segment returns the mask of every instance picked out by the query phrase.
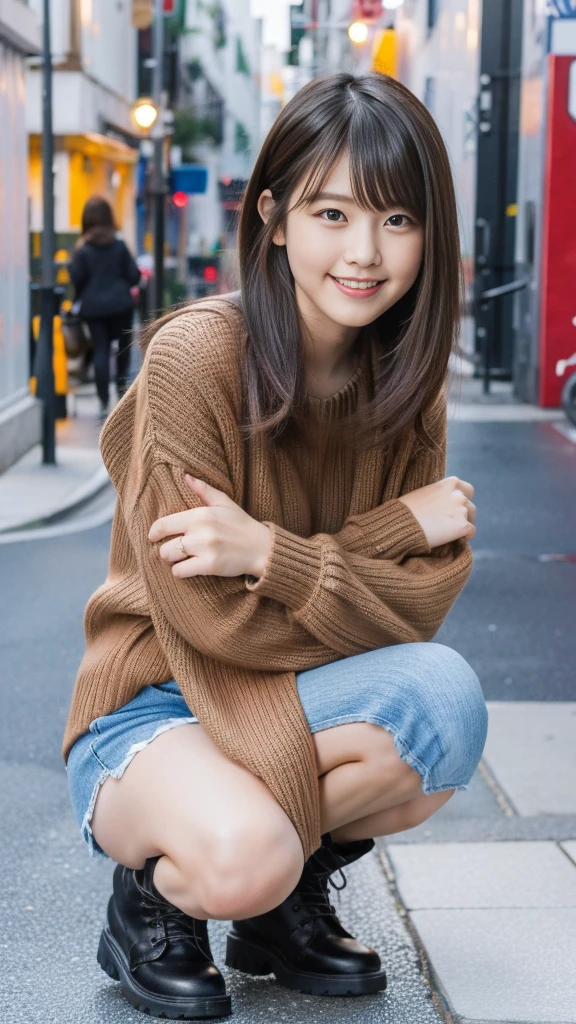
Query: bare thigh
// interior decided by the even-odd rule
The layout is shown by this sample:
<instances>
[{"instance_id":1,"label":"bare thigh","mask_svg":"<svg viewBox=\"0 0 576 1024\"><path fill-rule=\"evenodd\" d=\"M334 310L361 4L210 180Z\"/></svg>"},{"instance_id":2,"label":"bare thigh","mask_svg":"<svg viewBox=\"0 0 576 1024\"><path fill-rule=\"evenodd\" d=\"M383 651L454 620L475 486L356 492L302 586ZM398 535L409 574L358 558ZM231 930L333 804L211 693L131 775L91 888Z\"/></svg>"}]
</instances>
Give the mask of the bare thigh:
<instances>
[{"instance_id":1,"label":"bare thigh","mask_svg":"<svg viewBox=\"0 0 576 1024\"><path fill-rule=\"evenodd\" d=\"M176 862L200 865L206 857L216 855L215 844L222 850L235 848L236 858L241 859L243 846L253 839L262 844L263 854L271 845L284 844L291 853L301 853L301 846L292 824L265 784L244 767L226 757L199 724L185 724L162 733L136 755L120 779L108 778L99 791L92 821L92 829L97 842L110 857L128 867L141 868L147 858L165 854Z\"/></svg>"}]
</instances>

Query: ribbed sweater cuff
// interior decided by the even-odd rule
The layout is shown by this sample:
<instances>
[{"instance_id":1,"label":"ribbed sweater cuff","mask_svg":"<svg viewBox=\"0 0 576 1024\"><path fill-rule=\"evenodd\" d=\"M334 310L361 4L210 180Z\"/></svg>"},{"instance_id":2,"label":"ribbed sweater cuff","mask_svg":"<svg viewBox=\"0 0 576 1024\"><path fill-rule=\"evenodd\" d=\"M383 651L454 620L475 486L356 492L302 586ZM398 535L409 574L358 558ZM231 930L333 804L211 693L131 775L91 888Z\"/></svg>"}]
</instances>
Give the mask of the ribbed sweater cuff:
<instances>
[{"instance_id":1,"label":"ribbed sweater cuff","mask_svg":"<svg viewBox=\"0 0 576 1024\"><path fill-rule=\"evenodd\" d=\"M271 522L265 522L272 532L272 539L269 557L262 576L258 579L252 576L245 576L246 588L264 597L270 597L295 611L304 606L312 594L318 581L321 570L322 559L320 541L301 537L290 532Z\"/></svg>"},{"instance_id":2,"label":"ribbed sweater cuff","mask_svg":"<svg viewBox=\"0 0 576 1024\"><path fill-rule=\"evenodd\" d=\"M431 550L421 525L406 504L398 499L390 499L382 505L352 517L342 531L345 538L343 545L347 551L371 557L378 555L391 559L409 554L414 555L429 554ZM355 532L350 535L351 528Z\"/></svg>"}]
</instances>

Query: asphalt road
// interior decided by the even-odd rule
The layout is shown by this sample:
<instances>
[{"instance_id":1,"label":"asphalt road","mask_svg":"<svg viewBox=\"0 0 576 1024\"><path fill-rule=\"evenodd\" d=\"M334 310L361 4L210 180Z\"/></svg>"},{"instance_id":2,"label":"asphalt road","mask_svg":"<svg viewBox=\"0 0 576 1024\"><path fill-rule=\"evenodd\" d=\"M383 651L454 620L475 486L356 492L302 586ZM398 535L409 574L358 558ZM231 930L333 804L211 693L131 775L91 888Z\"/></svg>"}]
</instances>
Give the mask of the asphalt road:
<instances>
[{"instance_id":1,"label":"asphalt road","mask_svg":"<svg viewBox=\"0 0 576 1024\"><path fill-rule=\"evenodd\" d=\"M109 526L63 536L0 546L0 674L2 681L2 711L0 718L0 842L4 880L2 892L5 964L0 974L0 1018L7 1024L23 1021L65 1024L139 1021L141 1016L126 1007L116 990L93 965L94 950L108 892L110 864L90 862L81 844L69 808L60 745L74 676L83 648L82 615L86 599L106 575ZM576 561L540 561L541 555L570 555L576 550L573 527L576 502L576 447L546 424L463 423L451 426L448 470L475 483L479 522L475 573L437 638L461 651L478 673L490 700L576 700L575 659ZM437 1020L401 929L391 920L383 937L385 915L392 914L375 861L357 873L353 900L344 909L376 944L384 943L395 970L396 989L379 1001L313 1003L315 1019L425 1023ZM270 982L235 984L239 999L238 1022L278 1019L297 1023L311 1020L311 1001L281 992Z\"/></svg>"}]
</instances>

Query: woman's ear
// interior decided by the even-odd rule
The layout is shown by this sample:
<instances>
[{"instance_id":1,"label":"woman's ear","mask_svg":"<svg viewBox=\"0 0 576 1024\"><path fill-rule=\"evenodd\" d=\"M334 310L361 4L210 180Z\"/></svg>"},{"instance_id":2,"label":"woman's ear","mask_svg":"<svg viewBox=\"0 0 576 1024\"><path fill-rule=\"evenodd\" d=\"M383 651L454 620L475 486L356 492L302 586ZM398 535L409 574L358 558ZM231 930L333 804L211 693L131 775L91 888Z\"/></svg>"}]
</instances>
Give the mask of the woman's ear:
<instances>
[{"instance_id":1,"label":"woman's ear","mask_svg":"<svg viewBox=\"0 0 576 1024\"><path fill-rule=\"evenodd\" d=\"M266 189L261 194L257 205L258 211L265 224L267 222L273 210L275 203L270 189ZM273 242L277 245L281 246L285 244L284 231L279 227L273 237Z\"/></svg>"}]
</instances>

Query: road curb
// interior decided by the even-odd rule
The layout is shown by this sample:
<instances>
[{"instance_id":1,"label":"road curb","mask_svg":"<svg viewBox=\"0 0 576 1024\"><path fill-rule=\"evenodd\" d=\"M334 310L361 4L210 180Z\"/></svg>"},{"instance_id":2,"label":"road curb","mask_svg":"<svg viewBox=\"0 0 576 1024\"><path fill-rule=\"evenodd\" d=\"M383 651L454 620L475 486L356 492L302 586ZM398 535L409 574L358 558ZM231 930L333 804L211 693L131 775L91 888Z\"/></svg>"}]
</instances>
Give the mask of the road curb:
<instances>
[{"instance_id":1,"label":"road curb","mask_svg":"<svg viewBox=\"0 0 576 1024\"><path fill-rule=\"evenodd\" d=\"M56 524L78 511L93 499L108 486L110 479L105 467L102 463L90 477L90 478L72 492L64 503L54 507L39 516L31 518L16 520L0 529L0 538L22 531L36 529Z\"/></svg>"}]
</instances>

